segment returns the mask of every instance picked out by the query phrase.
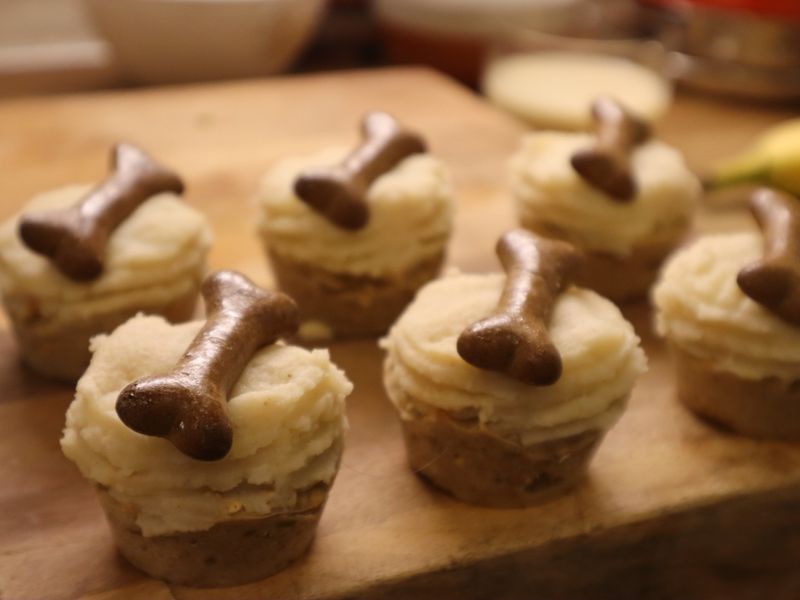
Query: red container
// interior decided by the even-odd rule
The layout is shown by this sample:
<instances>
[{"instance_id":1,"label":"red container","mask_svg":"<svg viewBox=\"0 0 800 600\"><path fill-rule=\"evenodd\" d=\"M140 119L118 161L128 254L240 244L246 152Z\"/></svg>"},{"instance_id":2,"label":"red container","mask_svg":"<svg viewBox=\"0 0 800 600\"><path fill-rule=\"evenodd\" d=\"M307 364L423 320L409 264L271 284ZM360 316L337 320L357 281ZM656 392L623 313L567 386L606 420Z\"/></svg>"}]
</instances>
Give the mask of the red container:
<instances>
[{"instance_id":1,"label":"red container","mask_svg":"<svg viewBox=\"0 0 800 600\"><path fill-rule=\"evenodd\" d=\"M717 9L750 13L761 16L800 19L800 2L796 0L649 0L649 4L659 5L670 8L684 8L688 5L694 5Z\"/></svg>"}]
</instances>

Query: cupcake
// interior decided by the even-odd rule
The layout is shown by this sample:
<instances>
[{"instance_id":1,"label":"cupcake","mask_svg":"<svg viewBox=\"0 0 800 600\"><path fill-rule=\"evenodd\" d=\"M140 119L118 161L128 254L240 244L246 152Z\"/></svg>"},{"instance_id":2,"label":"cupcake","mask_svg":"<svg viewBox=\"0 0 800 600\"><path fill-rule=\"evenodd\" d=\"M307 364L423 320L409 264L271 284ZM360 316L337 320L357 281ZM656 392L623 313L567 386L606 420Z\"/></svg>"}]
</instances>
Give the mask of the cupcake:
<instances>
[{"instance_id":1,"label":"cupcake","mask_svg":"<svg viewBox=\"0 0 800 600\"><path fill-rule=\"evenodd\" d=\"M386 351L384 381L388 396L400 414L410 467L424 478L462 501L486 506L519 507L543 501L574 486L584 474L592 454L607 431L621 415L637 378L645 369L645 359L636 334L615 305L594 292L570 285L578 266L577 251L565 242L546 239L520 229L503 235L497 249L507 274L454 274L426 285L381 342Z\"/></svg>"},{"instance_id":2,"label":"cupcake","mask_svg":"<svg viewBox=\"0 0 800 600\"><path fill-rule=\"evenodd\" d=\"M609 99L600 99L593 104L596 134L543 131L528 134L510 164L513 197L522 226L540 234L569 241L587 253L584 267L577 282L617 302L643 298L656 277L663 259L686 235L701 188L699 181L687 167L678 151L650 137L647 126L628 114L619 104Z\"/></svg>"},{"instance_id":3,"label":"cupcake","mask_svg":"<svg viewBox=\"0 0 800 600\"><path fill-rule=\"evenodd\" d=\"M757 437L800 438L800 200L773 190L761 189L751 199L752 209L763 230L704 236L671 258L654 290L657 330L667 340L674 358L678 397L687 407L706 418L736 432Z\"/></svg>"},{"instance_id":4,"label":"cupcake","mask_svg":"<svg viewBox=\"0 0 800 600\"><path fill-rule=\"evenodd\" d=\"M308 550L339 464L345 423L345 398L353 388L343 373L331 362L327 350L308 351L276 340L297 328L297 306L282 293L261 291L240 274L223 270L206 279L202 289L209 314L207 321L172 325L159 316L137 315L111 333L92 339L92 363L78 383L76 395L67 413L61 448L96 489L120 552L134 565L152 576L174 583L202 587L233 585L260 579L281 570Z\"/></svg>"},{"instance_id":5,"label":"cupcake","mask_svg":"<svg viewBox=\"0 0 800 600\"><path fill-rule=\"evenodd\" d=\"M371 113L364 119L362 144L349 154L341 149L329 149L304 158L284 160L274 165L264 178L260 198L261 216L260 233L279 286L298 301L303 322L300 334L309 337L366 337L385 333L422 284L436 276L444 260L445 248L451 230L453 193L443 164L425 151L425 144L418 136L403 129L386 113Z\"/></svg>"},{"instance_id":6,"label":"cupcake","mask_svg":"<svg viewBox=\"0 0 800 600\"><path fill-rule=\"evenodd\" d=\"M120 143L112 152L112 173L98 186L72 185L41 194L0 226L0 291L16 335L23 362L42 375L73 382L84 372L90 360L89 341L93 335L110 331L139 311L162 315L175 323L192 317L212 237L204 217L179 199L184 186L179 178L133 146Z\"/></svg>"}]
</instances>

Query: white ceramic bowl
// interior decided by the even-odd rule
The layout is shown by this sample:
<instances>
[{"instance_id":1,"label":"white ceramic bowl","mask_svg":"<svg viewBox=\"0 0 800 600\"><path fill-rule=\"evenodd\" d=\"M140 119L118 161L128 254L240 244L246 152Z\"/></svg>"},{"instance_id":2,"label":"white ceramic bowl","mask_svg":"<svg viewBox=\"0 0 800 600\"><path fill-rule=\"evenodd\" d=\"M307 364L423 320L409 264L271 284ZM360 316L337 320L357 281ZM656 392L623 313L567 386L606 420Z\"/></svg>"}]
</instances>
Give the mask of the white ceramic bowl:
<instances>
[{"instance_id":1,"label":"white ceramic bowl","mask_svg":"<svg viewBox=\"0 0 800 600\"><path fill-rule=\"evenodd\" d=\"M98 29L107 39L113 48L119 65L126 77L142 83L166 83L242 77L272 74L286 68L302 49L316 28L325 5L325 0L83 0Z\"/></svg>"}]
</instances>

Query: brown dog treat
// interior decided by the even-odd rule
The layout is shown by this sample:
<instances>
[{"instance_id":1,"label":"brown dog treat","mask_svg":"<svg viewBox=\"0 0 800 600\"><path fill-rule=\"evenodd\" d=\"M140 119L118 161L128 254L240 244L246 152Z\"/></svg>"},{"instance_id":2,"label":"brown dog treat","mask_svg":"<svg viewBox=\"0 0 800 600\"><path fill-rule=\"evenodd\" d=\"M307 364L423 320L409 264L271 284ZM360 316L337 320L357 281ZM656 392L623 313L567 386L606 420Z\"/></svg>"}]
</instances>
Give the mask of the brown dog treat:
<instances>
[{"instance_id":1,"label":"brown dog treat","mask_svg":"<svg viewBox=\"0 0 800 600\"><path fill-rule=\"evenodd\" d=\"M630 163L630 155L634 148L647 140L650 136L649 125L628 113L617 101L603 96L592 103L592 114L596 131L596 140L593 146L576 152L571 159L572 166L585 181L620 202L629 202L637 195L637 186Z\"/></svg>"},{"instance_id":2,"label":"brown dog treat","mask_svg":"<svg viewBox=\"0 0 800 600\"><path fill-rule=\"evenodd\" d=\"M226 410L228 394L257 349L275 342L279 338L295 332L299 324L298 310L294 301L283 293L261 290L244 276L234 271L218 271L204 281L201 291L206 304L207 321L171 373L139 379L126 386L118 396L116 407L119 417L129 427L139 433L167 438L183 453L200 460L220 460L231 449L233 432Z\"/></svg>"},{"instance_id":3,"label":"brown dog treat","mask_svg":"<svg viewBox=\"0 0 800 600\"><path fill-rule=\"evenodd\" d=\"M558 296L571 285L580 267L581 255L573 246L566 242L540 237L524 229L515 229L503 235L498 242L496 250L507 276L505 285L497 307L492 315L471 325L460 334L457 343L457 351L464 360L479 368L498 371L532 385L551 385L559 379L562 368L560 355L550 338L547 328Z\"/></svg>"},{"instance_id":4,"label":"brown dog treat","mask_svg":"<svg viewBox=\"0 0 800 600\"><path fill-rule=\"evenodd\" d=\"M364 118L362 125L363 143L344 159L341 164L333 167L309 170L301 174L295 183L295 193L299 198L334 224L345 229L355 230L363 228L369 220L369 209L366 199L366 194L372 182L381 175L389 171L408 155L426 152L426 144L420 136L402 128L391 115L381 112L371 112Z\"/></svg>"},{"instance_id":5,"label":"brown dog treat","mask_svg":"<svg viewBox=\"0 0 800 600\"><path fill-rule=\"evenodd\" d=\"M56 268L72 280L83 281L95 279L102 273L104 250L111 233L145 201L154 195L164 192L183 193L184 186L180 177L157 163L143 151L133 145L122 143L113 148L111 160L112 171L108 178L75 205L66 209L24 215L20 221L19 232L22 240L31 250L50 258Z\"/></svg>"},{"instance_id":6,"label":"brown dog treat","mask_svg":"<svg viewBox=\"0 0 800 600\"><path fill-rule=\"evenodd\" d=\"M790 324L800 327L800 200L786 193L774 189L762 188L753 193L750 204L753 213L764 234L765 242L765 253L762 259L742 269L738 274L737 283L744 293Z\"/></svg>"}]
</instances>

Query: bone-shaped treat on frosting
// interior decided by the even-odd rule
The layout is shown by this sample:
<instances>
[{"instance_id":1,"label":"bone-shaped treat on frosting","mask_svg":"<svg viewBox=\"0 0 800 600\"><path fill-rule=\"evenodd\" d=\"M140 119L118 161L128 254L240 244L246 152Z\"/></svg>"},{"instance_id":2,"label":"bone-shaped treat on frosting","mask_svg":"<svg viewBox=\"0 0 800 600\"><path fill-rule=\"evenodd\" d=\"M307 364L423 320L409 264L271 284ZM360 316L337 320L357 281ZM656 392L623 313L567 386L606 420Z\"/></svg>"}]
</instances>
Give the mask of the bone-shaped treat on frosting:
<instances>
[{"instance_id":1,"label":"bone-shaped treat on frosting","mask_svg":"<svg viewBox=\"0 0 800 600\"><path fill-rule=\"evenodd\" d=\"M426 151L425 141L418 135L401 127L391 115L381 112L368 113L362 123L363 142L337 166L308 170L302 173L295 182L295 193L299 198L334 224L344 229L355 230L363 228L369 220L369 208L366 198L367 191L373 181L396 166L401 161L408 156Z\"/></svg>"},{"instance_id":2,"label":"bone-shaped treat on frosting","mask_svg":"<svg viewBox=\"0 0 800 600\"><path fill-rule=\"evenodd\" d=\"M790 324L800 326L800 199L775 189L763 188L756 191L751 198L750 207L764 234L765 242L765 252L763 258L741 270L737 278L737 283L744 293Z\"/></svg>"},{"instance_id":3,"label":"bone-shaped treat on frosting","mask_svg":"<svg viewBox=\"0 0 800 600\"><path fill-rule=\"evenodd\" d=\"M497 308L490 316L471 325L460 334L457 343L457 351L464 360L479 368L498 371L532 385L551 385L560 378L562 367L560 354L550 338L548 327L558 296L571 285L581 265L582 255L570 243L541 237L522 229L514 229L500 237L496 250L507 276Z\"/></svg>"},{"instance_id":4,"label":"bone-shaped treat on frosting","mask_svg":"<svg viewBox=\"0 0 800 600\"><path fill-rule=\"evenodd\" d=\"M296 331L299 323L298 308L293 300L285 294L260 289L244 276L234 271L218 271L205 280L201 289L206 305L207 321L171 372L160 376L145 377L126 386L119 394L116 405L117 414L126 425L139 433L167 438L183 453L200 460L218 460L226 456L232 446L233 432L227 413L228 395L249 361L258 349Z\"/></svg>"},{"instance_id":5,"label":"bone-shaped treat on frosting","mask_svg":"<svg viewBox=\"0 0 800 600\"><path fill-rule=\"evenodd\" d=\"M22 217L19 226L20 237L30 249L51 259L55 267L68 277L78 281L93 280L102 274L105 248L111 233L145 201L156 194L164 192L182 193L184 188L180 177L157 163L143 151L133 145L122 143L113 148L111 157L112 171L106 180L92 190L76 204L66 209L27 214Z\"/></svg>"},{"instance_id":6,"label":"bone-shaped treat on frosting","mask_svg":"<svg viewBox=\"0 0 800 600\"><path fill-rule=\"evenodd\" d=\"M592 115L595 127L595 141L593 146L578 151L571 158L571 164L580 176L592 186L604 192L612 198L620 202L629 202L637 195L637 184L632 170L630 157L633 150L650 137L650 129L647 124L628 112L615 100L602 96L592 103Z\"/></svg>"}]
</instances>

